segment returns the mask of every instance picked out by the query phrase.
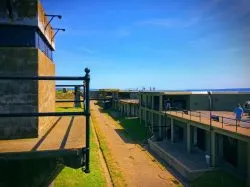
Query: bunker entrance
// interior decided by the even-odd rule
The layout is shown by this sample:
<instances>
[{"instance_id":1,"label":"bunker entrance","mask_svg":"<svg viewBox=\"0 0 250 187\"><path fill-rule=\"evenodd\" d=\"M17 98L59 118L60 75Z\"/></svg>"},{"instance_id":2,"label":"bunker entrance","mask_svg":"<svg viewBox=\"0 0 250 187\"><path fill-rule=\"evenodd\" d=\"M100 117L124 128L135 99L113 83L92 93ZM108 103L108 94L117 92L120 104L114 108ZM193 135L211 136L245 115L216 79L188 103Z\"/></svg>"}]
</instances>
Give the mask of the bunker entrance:
<instances>
[{"instance_id":1,"label":"bunker entrance","mask_svg":"<svg viewBox=\"0 0 250 187\"><path fill-rule=\"evenodd\" d=\"M206 138L206 134L204 130L199 128L197 128L197 147L202 150L205 151L205 145L206 141L205 143Z\"/></svg>"},{"instance_id":2,"label":"bunker entrance","mask_svg":"<svg viewBox=\"0 0 250 187\"><path fill-rule=\"evenodd\" d=\"M176 136L175 141L178 142L182 142L184 139L184 131L183 127L177 126L175 128L175 138Z\"/></svg>"},{"instance_id":3,"label":"bunker entrance","mask_svg":"<svg viewBox=\"0 0 250 187\"><path fill-rule=\"evenodd\" d=\"M225 136L223 136L223 157L225 160L227 162L231 164L235 167L239 166L238 165L238 161L237 163L238 159L238 141L236 139Z\"/></svg>"}]
</instances>

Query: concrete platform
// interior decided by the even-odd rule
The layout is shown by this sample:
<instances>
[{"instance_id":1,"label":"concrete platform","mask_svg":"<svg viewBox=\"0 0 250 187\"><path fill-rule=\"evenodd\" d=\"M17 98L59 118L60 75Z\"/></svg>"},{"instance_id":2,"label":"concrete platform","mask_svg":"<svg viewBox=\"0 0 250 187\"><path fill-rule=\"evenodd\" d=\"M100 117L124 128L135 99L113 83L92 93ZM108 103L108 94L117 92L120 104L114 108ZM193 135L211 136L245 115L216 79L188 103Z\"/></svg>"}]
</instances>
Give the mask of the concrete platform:
<instances>
[{"instance_id":1,"label":"concrete platform","mask_svg":"<svg viewBox=\"0 0 250 187\"><path fill-rule=\"evenodd\" d=\"M72 151L76 151L84 147L85 147L85 138L86 134L85 129L86 131L85 124L85 117L78 116L76 117L50 117L52 122L50 127L43 129L38 138L27 139L5 140L0 140L0 157L5 156L9 157L12 155L17 155L17 158L23 158L19 155L25 155L25 153L37 153L36 155L40 156L42 152L51 153L51 154L64 152L64 153Z\"/></svg>"},{"instance_id":2,"label":"concrete platform","mask_svg":"<svg viewBox=\"0 0 250 187\"><path fill-rule=\"evenodd\" d=\"M191 154L187 153L186 148L183 144L177 143L172 143L168 141L155 142L150 139L148 141L150 149L155 153L162 159L171 167L178 172L186 179L189 181L191 181L197 178L203 174L205 172L213 170L213 168L210 168L206 163L205 159L205 155L206 154L201 151L197 150L193 150Z\"/></svg>"},{"instance_id":3,"label":"concrete platform","mask_svg":"<svg viewBox=\"0 0 250 187\"><path fill-rule=\"evenodd\" d=\"M249 122L247 117L245 117L243 118L240 124L240 127L237 127L237 133L236 131L236 127L234 118L235 118L232 112L220 111L212 111L212 115L218 115L220 120L219 122L215 121L212 120L212 126L217 128L232 132L249 137L250 137L250 120ZM167 114L174 117L182 118L187 120L191 120L191 122L196 122L202 124L206 126L210 126L210 118L209 111L198 111L196 112L201 112L201 117L199 117L199 114L194 112L192 112L192 114L191 119L189 113L191 112L189 111L188 110L188 114L185 114L181 111L163 111L164 114ZM223 125L222 122L222 116L224 117L223 121ZM231 118L232 119L227 119L227 118Z\"/></svg>"}]
</instances>

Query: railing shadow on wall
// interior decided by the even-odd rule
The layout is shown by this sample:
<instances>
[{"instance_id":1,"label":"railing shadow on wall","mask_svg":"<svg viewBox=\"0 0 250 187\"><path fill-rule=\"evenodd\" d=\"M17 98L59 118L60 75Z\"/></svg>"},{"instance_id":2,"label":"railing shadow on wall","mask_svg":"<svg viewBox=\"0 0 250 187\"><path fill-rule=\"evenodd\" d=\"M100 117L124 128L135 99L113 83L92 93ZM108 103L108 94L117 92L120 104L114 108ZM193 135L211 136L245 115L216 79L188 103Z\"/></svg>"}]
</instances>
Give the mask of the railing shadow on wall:
<instances>
[{"instance_id":1,"label":"railing shadow on wall","mask_svg":"<svg viewBox=\"0 0 250 187\"><path fill-rule=\"evenodd\" d=\"M89 167L89 163L90 151L89 153L90 145L90 101L89 94L90 74L89 76L90 70L87 68L85 68L85 74L83 77L79 77L51 76L33 76L29 77L21 76L0 76L0 80L14 80L33 81L35 80L40 81L38 80L47 81L83 81L83 85L80 85L84 88L83 99L83 100L79 102L84 102L83 112L37 112L29 113L25 112L21 113L0 113L0 118L11 117L40 117L59 116L85 116L86 118L86 131L82 132L87 134L85 134L86 140L86 146L83 145L82 150L83 155L85 155L85 160L82 165L82 168L85 173L89 173L90 172ZM66 100L68 101L60 101L63 102L76 102L71 100ZM64 86L74 86L76 85L62 85ZM57 85L58 87L63 86L61 85Z\"/></svg>"}]
</instances>

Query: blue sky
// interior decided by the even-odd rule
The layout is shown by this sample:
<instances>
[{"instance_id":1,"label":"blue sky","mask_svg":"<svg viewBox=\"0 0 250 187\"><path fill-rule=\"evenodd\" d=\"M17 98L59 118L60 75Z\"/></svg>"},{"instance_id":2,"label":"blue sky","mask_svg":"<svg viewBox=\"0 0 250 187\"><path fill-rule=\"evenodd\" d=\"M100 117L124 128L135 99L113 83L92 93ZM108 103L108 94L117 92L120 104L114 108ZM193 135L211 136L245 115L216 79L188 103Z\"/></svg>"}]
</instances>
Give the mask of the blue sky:
<instances>
[{"instance_id":1,"label":"blue sky","mask_svg":"<svg viewBox=\"0 0 250 187\"><path fill-rule=\"evenodd\" d=\"M117 88L124 89L131 88L154 87L158 89L191 89L214 88L242 88L250 87L250 0L123 0L52 0L40 0L48 14L61 14L64 19L52 21L53 26L66 28L66 32L58 34L56 38L56 50L54 57L57 75L82 75L86 66L91 69L91 88Z\"/></svg>"}]
</instances>

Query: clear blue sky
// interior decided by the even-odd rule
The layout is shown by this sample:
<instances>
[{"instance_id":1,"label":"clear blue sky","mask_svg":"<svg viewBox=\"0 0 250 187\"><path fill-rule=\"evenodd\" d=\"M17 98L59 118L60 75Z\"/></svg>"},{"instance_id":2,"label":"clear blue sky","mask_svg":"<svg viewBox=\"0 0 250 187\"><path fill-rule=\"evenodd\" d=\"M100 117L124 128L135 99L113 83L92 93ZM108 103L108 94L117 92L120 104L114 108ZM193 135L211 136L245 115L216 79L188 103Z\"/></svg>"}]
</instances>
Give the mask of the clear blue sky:
<instances>
[{"instance_id":1,"label":"clear blue sky","mask_svg":"<svg viewBox=\"0 0 250 187\"><path fill-rule=\"evenodd\" d=\"M118 88L122 89L131 88L154 87L158 89L234 88L243 88L250 87L250 0L244 0L69 0L40 0L48 14L61 14L64 19L52 21L53 27L62 27L66 29L66 33L59 33L56 38L56 50L54 57L57 75L82 75L86 66L91 69L91 88Z\"/></svg>"}]
</instances>

